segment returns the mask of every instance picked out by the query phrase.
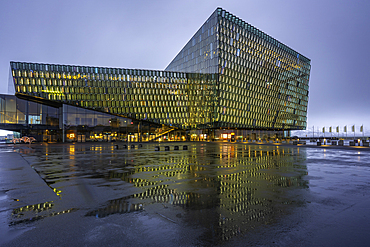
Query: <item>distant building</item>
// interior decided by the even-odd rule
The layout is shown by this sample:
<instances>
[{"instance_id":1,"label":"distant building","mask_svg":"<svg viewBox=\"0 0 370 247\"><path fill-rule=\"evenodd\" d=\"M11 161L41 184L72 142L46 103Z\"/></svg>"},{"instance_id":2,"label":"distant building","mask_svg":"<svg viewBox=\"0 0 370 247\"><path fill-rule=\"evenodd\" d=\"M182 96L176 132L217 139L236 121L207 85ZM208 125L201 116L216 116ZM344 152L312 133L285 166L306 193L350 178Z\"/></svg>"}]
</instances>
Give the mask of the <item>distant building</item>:
<instances>
[{"instance_id":1,"label":"distant building","mask_svg":"<svg viewBox=\"0 0 370 247\"><path fill-rule=\"evenodd\" d=\"M34 136L40 141L109 141L118 140L141 141L172 140L234 140L278 138L288 135L290 130L301 130L306 128L306 121L310 67L309 59L219 7L200 28L164 71L49 64L11 62L11 75L9 79L9 92L14 95L0 95L0 128L20 132L24 135Z\"/></svg>"}]
</instances>

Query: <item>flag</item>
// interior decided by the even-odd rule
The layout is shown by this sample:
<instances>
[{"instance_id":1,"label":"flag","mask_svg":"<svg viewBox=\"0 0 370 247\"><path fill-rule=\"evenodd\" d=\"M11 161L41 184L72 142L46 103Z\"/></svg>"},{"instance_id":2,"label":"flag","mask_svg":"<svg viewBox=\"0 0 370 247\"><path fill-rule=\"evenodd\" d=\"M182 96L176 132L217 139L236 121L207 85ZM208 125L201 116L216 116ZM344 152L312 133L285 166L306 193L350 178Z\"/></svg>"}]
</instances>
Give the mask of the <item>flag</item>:
<instances>
[{"instance_id":1,"label":"flag","mask_svg":"<svg viewBox=\"0 0 370 247\"><path fill-rule=\"evenodd\" d=\"M332 131L332 127L330 125L329 130L330 134Z\"/></svg>"},{"instance_id":2,"label":"flag","mask_svg":"<svg viewBox=\"0 0 370 247\"><path fill-rule=\"evenodd\" d=\"M323 127L322 132L325 133L325 127Z\"/></svg>"},{"instance_id":3,"label":"flag","mask_svg":"<svg viewBox=\"0 0 370 247\"><path fill-rule=\"evenodd\" d=\"M360 132L363 132L363 124L360 128Z\"/></svg>"},{"instance_id":4,"label":"flag","mask_svg":"<svg viewBox=\"0 0 370 247\"><path fill-rule=\"evenodd\" d=\"M340 133L339 132L339 126L336 127L336 132Z\"/></svg>"},{"instance_id":5,"label":"flag","mask_svg":"<svg viewBox=\"0 0 370 247\"><path fill-rule=\"evenodd\" d=\"M344 132L347 132L347 126L344 126Z\"/></svg>"},{"instance_id":6,"label":"flag","mask_svg":"<svg viewBox=\"0 0 370 247\"><path fill-rule=\"evenodd\" d=\"M355 125L353 125L352 128L352 132L355 132Z\"/></svg>"}]
</instances>

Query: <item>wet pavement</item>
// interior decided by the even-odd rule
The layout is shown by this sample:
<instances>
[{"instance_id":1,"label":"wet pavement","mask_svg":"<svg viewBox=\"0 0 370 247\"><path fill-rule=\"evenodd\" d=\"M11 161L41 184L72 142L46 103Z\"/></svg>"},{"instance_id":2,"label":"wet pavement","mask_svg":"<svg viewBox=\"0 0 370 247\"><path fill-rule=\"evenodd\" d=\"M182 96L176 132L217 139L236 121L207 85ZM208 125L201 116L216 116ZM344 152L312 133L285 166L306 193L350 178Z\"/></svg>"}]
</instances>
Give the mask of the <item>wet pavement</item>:
<instances>
[{"instance_id":1,"label":"wet pavement","mask_svg":"<svg viewBox=\"0 0 370 247\"><path fill-rule=\"evenodd\" d=\"M128 246L132 245L161 246L368 246L370 239L368 232L370 228L370 148L323 147L282 145L267 145L219 143L197 143L141 144L123 149L124 143L101 143L2 145L0 151L0 246L102 246ZM160 146L160 151L155 151L155 146Z\"/></svg>"}]
</instances>

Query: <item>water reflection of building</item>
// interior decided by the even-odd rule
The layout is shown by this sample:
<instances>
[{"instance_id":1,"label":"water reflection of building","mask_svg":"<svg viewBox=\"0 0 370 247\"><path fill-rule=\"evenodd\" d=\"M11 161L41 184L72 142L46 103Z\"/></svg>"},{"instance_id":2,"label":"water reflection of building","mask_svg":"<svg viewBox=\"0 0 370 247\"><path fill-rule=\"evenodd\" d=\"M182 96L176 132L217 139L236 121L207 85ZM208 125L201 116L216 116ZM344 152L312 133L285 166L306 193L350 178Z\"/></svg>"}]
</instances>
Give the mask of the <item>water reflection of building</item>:
<instances>
[{"instance_id":1,"label":"water reflection of building","mask_svg":"<svg viewBox=\"0 0 370 247\"><path fill-rule=\"evenodd\" d=\"M10 62L9 95L0 95L0 128L20 132L24 135L32 135L40 141L106 141L119 140L142 141L169 140L235 140L280 138L292 130L305 129L307 112L310 65L309 59L225 10L218 7L171 62L164 71L51 64Z\"/></svg>"},{"instance_id":2,"label":"water reflection of building","mask_svg":"<svg viewBox=\"0 0 370 247\"><path fill-rule=\"evenodd\" d=\"M290 198L288 192L291 188L307 188L306 181L301 177L306 175L307 170L304 164L305 152L298 148L283 148L278 146L209 143L203 144L191 145L188 151L150 152L139 150L116 150L113 145L62 145L63 151L59 149L52 150L56 145L47 145L49 152L53 153L58 157L48 157L49 164L48 168L41 160L42 170L36 164L32 164L43 177L46 183L50 184L67 180L72 176L81 177L85 179L104 178L117 184L118 179L135 188L122 191L122 197L107 202L105 206L91 211L87 215L102 217L118 213L126 213L141 210L148 204L158 203L165 205L173 205L184 209L182 220L198 224L210 230L202 237L220 241L229 239L236 235L247 232L261 225L273 223L285 214L299 203L299 198ZM73 159L63 160L57 158L66 155L77 156L77 161ZM90 162L78 162L78 159L83 159L89 156ZM109 164L108 160L115 161ZM41 157L36 151L35 155ZM288 210L285 205L290 205Z\"/></svg>"},{"instance_id":3,"label":"water reflection of building","mask_svg":"<svg viewBox=\"0 0 370 247\"><path fill-rule=\"evenodd\" d=\"M220 183L220 209L219 222L222 239L228 239L243 232L246 232L262 224L269 224L277 218L288 212L284 212L282 207L278 207L281 202L275 202L278 196L273 191L279 190L278 187L307 187L306 182L302 181L302 176L306 174L306 168L302 165L303 171L297 176L282 176L279 172L287 173L292 172L293 168L300 165L302 158L295 155L296 149L254 150L249 147L245 147L245 151L238 154L242 156L225 166L231 168L245 165L245 169L242 171L219 175Z\"/></svg>"},{"instance_id":4,"label":"water reflection of building","mask_svg":"<svg viewBox=\"0 0 370 247\"><path fill-rule=\"evenodd\" d=\"M247 232L261 225L270 224L289 212L282 205L289 204L294 207L294 203L284 198L285 190L290 187L295 188L304 188L308 186L302 178L306 173L306 167L302 163L305 158L305 153L299 153L299 149L288 149L275 147L266 149L258 149L259 146L241 145L213 145L209 144L192 151L186 155L164 158L150 165L136 165L130 164L129 172L120 172L110 171L108 178L119 178L145 191L117 201L110 201L108 208L120 208L129 201L133 205L144 205L148 203L167 203L183 207L186 211L186 220L197 223L209 229L212 236L205 237L219 241L229 239L236 235Z\"/></svg>"},{"instance_id":5,"label":"water reflection of building","mask_svg":"<svg viewBox=\"0 0 370 247\"><path fill-rule=\"evenodd\" d=\"M54 203L52 202L44 202L46 203L41 203L37 204L24 206L16 209L12 210L10 225L14 226L15 225L27 223L36 221L47 217L51 217L76 211L76 209L72 208L56 212L54 209Z\"/></svg>"}]
</instances>

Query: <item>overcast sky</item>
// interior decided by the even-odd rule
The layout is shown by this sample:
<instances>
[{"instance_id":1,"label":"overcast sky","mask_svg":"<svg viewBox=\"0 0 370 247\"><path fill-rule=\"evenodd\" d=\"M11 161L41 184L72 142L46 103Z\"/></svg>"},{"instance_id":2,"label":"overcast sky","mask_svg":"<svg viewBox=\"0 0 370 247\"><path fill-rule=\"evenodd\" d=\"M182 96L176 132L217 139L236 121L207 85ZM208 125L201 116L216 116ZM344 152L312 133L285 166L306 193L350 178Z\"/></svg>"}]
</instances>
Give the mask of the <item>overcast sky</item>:
<instances>
[{"instance_id":1,"label":"overcast sky","mask_svg":"<svg viewBox=\"0 0 370 247\"><path fill-rule=\"evenodd\" d=\"M9 73L9 62L14 61L145 69L163 70L217 7L221 7L268 34L307 57L311 59L311 72L309 88L308 120L307 127L312 133L312 127L319 128L339 125L342 131L344 125L356 125L356 132L363 123L366 132L370 132L370 16L370 1L360 0L345 1L337 0L286 0L282 1L270 0L249 1L231 0L188 0L184 1L170 0L138 0L134 1L116 0L93 1L65 0L61 1L51 0L14 0L0 2L0 93L6 93Z\"/></svg>"}]
</instances>

